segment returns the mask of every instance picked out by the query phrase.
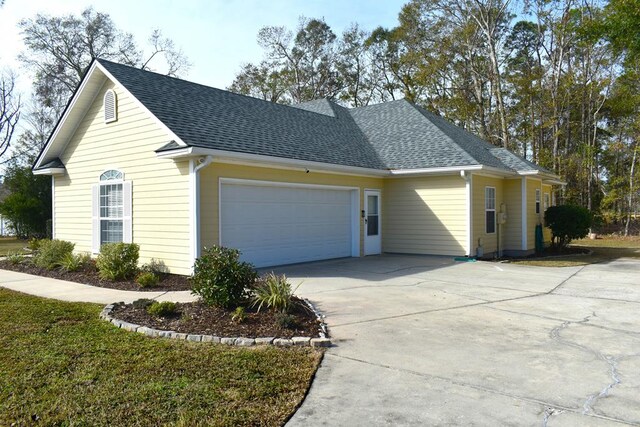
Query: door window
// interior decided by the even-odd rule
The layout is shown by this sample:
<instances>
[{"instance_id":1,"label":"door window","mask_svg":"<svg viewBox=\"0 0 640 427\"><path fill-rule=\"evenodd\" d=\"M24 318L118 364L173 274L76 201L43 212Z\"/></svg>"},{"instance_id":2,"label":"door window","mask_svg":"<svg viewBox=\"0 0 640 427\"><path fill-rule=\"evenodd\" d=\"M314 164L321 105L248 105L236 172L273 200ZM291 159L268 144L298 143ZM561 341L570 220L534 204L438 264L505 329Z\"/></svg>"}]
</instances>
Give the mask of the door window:
<instances>
[{"instance_id":1,"label":"door window","mask_svg":"<svg viewBox=\"0 0 640 427\"><path fill-rule=\"evenodd\" d=\"M379 228L378 195L367 195L367 236L377 236L379 233Z\"/></svg>"}]
</instances>

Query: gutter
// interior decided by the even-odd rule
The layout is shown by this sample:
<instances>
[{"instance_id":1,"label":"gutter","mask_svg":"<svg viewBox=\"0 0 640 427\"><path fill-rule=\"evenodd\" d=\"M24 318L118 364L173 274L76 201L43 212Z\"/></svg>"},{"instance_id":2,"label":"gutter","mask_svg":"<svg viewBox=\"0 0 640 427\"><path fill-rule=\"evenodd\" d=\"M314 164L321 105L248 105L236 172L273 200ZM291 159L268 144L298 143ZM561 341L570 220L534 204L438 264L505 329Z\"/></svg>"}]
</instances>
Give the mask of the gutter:
<instances>
[{"instance_id":1,"label":"gutter","mask_svg":"<svg viewBox=\"0 0 640 427\"><path fill-rule=\"evenodd\" d=\"M213 161L213 156L208 155L208 156L190 160L189 169L190 167L190 213L191 219L190 242L191 244L190 257L192 261L192 267L196 260L200 255L201 242L200 223L200 180L199 171L211 164Z\"/></svg>"}]
</instances>

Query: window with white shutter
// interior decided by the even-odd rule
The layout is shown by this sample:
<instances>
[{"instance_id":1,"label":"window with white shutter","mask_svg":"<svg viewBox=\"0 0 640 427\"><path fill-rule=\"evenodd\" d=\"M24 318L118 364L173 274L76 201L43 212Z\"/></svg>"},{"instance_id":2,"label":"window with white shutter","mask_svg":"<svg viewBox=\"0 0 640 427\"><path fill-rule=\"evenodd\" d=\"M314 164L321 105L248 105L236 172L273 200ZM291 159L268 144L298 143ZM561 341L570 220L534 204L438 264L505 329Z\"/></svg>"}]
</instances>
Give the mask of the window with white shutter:
<instances>
[{"instance_id":1,"label":"window with white shutter","mask_svg":"<svg viewBox=\"0 0 640 427\"><path fill-rule=\"evenodd\" d=\"M109 123L113 122L117 120L117 98L115 92L110 89L105 92L103 103L104 105L104 117L105 123Z\"/></svg>"}]
</instances>

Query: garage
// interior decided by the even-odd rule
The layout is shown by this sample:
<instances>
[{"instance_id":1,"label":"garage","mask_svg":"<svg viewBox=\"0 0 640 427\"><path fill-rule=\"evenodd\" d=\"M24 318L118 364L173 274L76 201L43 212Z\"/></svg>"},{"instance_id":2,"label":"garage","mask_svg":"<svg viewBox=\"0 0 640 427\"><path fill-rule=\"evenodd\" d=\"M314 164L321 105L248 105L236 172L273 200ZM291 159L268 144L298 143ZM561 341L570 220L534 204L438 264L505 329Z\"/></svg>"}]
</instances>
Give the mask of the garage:
<instances>
[{"instance_id":1,"label":"garage","mask_svg":"<svg viewBox=\"0 0 640 427\"><path fill-rule=\"evenodd\" d=\"M242 252L242 259L260 267L289 264L359 255L358 220L358 190L350 187L342 187L221 179L220 184L220 241L223 246L237 248Z\"/></svg>"}]
</instances>

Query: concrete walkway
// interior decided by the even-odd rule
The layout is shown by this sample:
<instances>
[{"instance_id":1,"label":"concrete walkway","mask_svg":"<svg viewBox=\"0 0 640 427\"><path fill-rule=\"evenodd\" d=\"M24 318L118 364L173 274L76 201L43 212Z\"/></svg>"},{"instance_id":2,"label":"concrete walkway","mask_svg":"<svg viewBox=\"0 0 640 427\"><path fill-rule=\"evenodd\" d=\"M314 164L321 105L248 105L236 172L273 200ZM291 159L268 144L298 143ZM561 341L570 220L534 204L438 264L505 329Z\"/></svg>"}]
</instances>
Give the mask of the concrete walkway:
<instances>
[{"instance_id":1,"label":"concrete walkway","mask_svg":"<svg viewBox=\"0 0 640 427\"><path fill-rule=\"evenodd\" d=\"M42 297L75 302L85 302L107 304L117 302L129 303L142 298L154 299L160 301L187 302L198 299L188 291L162 292L151 292L129 291L104 288L66 281L4 270L0 270L0 287Z\"/></svg>"}]
</instances>

